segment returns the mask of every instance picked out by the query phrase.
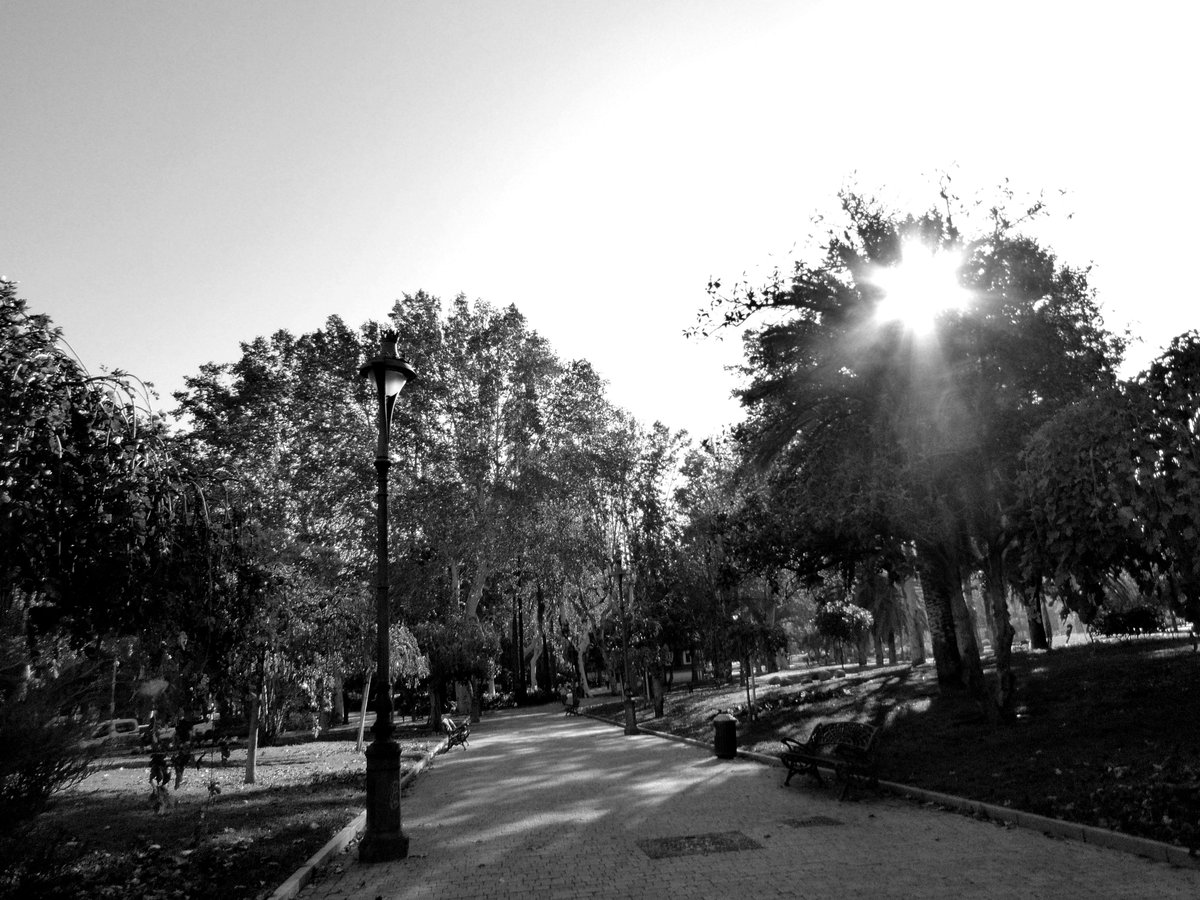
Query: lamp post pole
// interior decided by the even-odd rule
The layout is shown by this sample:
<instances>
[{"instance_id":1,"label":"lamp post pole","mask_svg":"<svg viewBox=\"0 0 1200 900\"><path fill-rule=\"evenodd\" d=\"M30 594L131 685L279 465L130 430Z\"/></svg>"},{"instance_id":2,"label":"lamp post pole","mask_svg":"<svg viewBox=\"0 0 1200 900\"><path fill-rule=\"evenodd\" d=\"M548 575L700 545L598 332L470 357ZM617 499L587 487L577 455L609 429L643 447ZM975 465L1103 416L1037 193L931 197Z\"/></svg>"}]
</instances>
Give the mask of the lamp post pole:
<instances>
[{"instance_id":1,"label":"lamp post pole","mask_svg":"<svg viewBox=\"0 0 1200 900\"><path fill-rule=\"evenodd\" d=\"M400 748L394 737L390 666L390 611L388 561L388 484L390 427L396 399L406 383L417 376L410 366L396 355L396 332L390 331L382 335L380 354L360 368L359 377L372 376L377 390L379 429L375 466L377 473L377 563L376 596L377 630L376 719L372 729L373 739L365 752L367 772L367 811L365 832L360 845L359 856L362 862L394 860L407 856L409 840L402 832L400 801Z\"/></svg>"},{"instance_id":2,"label":"lamp post pole","mask_svg":"<svg viewBox=\"0 0 1200 900\"><path fill-rule=\"evenodd\" d=\"M624 733L628 735L640 734L636 719L636 711L632 693L630 661L629 656L629 631L626 613L623 581L625 572L623 566L619 549L614 556L615 572L618 584L619 609L621 620L622 648L624 681L623 687L625 720Z\"/></svg>"}]
</instances>

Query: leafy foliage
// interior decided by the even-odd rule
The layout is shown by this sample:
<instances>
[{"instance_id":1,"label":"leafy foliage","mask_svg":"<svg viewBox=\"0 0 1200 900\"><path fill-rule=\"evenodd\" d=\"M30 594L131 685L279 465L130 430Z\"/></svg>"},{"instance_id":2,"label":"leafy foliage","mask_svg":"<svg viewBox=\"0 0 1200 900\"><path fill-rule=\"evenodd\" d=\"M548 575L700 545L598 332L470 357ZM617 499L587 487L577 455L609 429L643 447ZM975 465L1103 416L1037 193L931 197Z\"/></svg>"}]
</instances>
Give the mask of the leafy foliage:
<instances>
[{"instance_id":1,"label":"leafy foliage","mask_svg":"<svg viewBox=\"0 0 1200 900\"><path fill-rule=\"evenodd\" d=\"M871 627L873 620L870 612L843 599L834 599L820 605L813 620L818 632L827 639L841 644L855 643L868 633Z\"/></svg>"},{"instance_id":2,"label":"leafy foliage","mask_svg":"<svg viewBox=\"0 0 1200 900\"><path fill-rule=\"evenodd\" d=\"M1002 585L1016 576L1007 563L1014 533L1005 526L1020 506L1020 454L1026 439L1060 409L1110 386L1125 343L1104 329L1086 271L1065 266L1018 227L1043 211L1040 203L1015 216L998 203L966 232L977 212L962 206L943 183L939 205L917 215L902 215L853 190L841 194L841 227L830 227L820 248L763 287L709 285L714 304L702 316L702 327L743 326L762 318L766 323L746 332L743 399L749 416L736 433L746 465L767 473L747 520L775 560L817 579L831 569L844 580L883 572L896 582L916 568L924 578L939 675L945 685L965 681L982 700L983 679L960 585L965 571L984 571L997 597L1001 670L996 700L1005 709L1011 705L1006 658L1011 637ZM971 298L962 311L944 311L926 337L877 316L883 297L880 277L901 261L903 246L915 240L940 253L962 255L955 277Z\"/></svg>"}]
</instances>

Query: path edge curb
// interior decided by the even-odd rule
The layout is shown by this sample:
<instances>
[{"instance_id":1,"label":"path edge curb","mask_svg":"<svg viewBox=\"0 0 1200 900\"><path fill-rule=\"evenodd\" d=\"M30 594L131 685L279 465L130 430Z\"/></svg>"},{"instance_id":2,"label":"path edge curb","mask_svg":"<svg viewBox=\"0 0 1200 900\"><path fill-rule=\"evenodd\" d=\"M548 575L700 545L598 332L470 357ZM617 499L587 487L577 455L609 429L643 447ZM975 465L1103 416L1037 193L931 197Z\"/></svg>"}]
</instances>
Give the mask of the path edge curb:
<instances>
[{"instance_id":1,"label":"path edge curb","mask_svg":"<svg viewBox=\"0 0 1200 900\"><path fill-rule=\"evenodd\" d=\"M1048 817L1011 808L894 782L880 780L879 787L884 791L914 801L933 804L981 818L1043 833L1050 836L1073 840L1104 848L1137 855L1178 867L1200 869L1200 859L1184 847L1092 826ZM710 743L644 727L639 723L639 733L691 745L711 752L713 748ZM776 756L738 749L736 756L762 764L783 768L783 764ZM623 727L621 722L583 711L585 715L598 722Z\"/></svg>"},{"instance_id":2,"label":"path edge curb","mask_svg":"<svg viewBox=\"0 0 1200 900\"><path fill-rule=\"evenodd\" d=\"M269 900L292 900L311 882L317 869L328 862L332 857L344 851L347 846L360 836L365 827L366 810L363 810L329 841L312 856L270 895ZM401 790L408 786L415 777L428 766L434 757L446 749L447 741L443 738L436 747L422 755L414 767L400 779Z\"/></svg>"}]
</instances>

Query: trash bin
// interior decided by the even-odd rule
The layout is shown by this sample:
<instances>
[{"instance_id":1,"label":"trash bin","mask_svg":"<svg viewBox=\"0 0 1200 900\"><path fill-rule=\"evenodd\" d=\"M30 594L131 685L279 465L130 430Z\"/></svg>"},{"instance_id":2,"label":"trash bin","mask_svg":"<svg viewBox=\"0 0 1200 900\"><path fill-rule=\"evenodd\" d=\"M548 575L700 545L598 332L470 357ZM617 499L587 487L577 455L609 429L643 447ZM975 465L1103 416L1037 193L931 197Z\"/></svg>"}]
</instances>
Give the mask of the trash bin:
<instances>
[{"instance_id":1,"label":"trash bin","mask_svg":"<svg viewBox=\"0 0 1200 900\"><path fill-rule=\"evenodd\" d=\"M725 759L735 758L737 754L737 734L736 730L737 720L731 715L727 713L722 713L714 718L714 750L717 757Z\"/></svg>"}]
</instances>

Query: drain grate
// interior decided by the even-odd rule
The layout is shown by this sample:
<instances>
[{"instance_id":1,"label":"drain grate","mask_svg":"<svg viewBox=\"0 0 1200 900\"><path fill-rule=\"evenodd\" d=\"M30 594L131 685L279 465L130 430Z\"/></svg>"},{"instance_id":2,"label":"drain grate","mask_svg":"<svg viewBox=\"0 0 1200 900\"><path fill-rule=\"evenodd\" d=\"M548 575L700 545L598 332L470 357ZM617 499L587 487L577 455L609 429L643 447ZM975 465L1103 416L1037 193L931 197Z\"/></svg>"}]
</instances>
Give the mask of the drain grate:
<instances>
[{"instance_id":1,"label":"drain grate","mask_svg":"<svg viewBox=\"0 0 1200 900\"><path fill-rule=\"evenodd\" d=\"M839 826L843 824L841 821L830 817L819 815L798 819L785 819L784 823L794 828L798 828L818 826Z\"/></svg>"},{"instance_id":2,"label":"drain grate","mask_svg":"<svg viewBox=\"0 0 1200 900\"><path fill-rule=\"evenodd\" d=\"M762 845L738 831L640 840L636 843L649 858L654 859L741 851L745 850L760 849Z\"/></svg>"}]
</instances>

